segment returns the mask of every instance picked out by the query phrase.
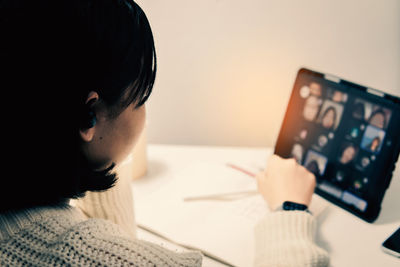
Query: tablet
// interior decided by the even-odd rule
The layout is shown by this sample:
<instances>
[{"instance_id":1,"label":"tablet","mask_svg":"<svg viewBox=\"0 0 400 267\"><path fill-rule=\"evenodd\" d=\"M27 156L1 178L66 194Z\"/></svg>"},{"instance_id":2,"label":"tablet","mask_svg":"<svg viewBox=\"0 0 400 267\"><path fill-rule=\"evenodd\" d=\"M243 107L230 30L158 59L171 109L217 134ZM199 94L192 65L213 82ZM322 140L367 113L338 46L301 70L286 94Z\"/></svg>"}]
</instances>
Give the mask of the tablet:
<instances>
[{"instance_id":1,"label":"tablet","mask_svg":"<svg viewBox=\"0 0 400 267\"><path fill-rule=\"evenodd\" d=\"M302 68L298 72L275 149L276 154L285 158L295 158L297 162L315 174L317 180L316 193L326 199L368 222L373 222L379 215L384 194L389 185L400 150L400 99L396 97L371 88L350 82L334 76Z\"/></svg>"}]
</instances>

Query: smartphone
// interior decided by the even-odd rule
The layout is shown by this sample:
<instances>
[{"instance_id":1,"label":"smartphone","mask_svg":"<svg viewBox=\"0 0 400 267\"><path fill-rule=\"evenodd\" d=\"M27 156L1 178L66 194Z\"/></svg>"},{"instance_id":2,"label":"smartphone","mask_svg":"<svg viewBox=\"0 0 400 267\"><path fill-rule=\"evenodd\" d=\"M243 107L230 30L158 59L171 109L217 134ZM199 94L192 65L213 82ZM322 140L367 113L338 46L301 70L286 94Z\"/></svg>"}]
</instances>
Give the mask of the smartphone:
<instances>
[{"instance_id":1,"label":"smartphone","mask_svg":"<svg viewBox=\"0 0 400 267\"><path fill-rule=\"evenodd\" d=\"M387 253L400 258L400 226L393 234L382 243L382 250Z\"/></svg>"}]
</instances>

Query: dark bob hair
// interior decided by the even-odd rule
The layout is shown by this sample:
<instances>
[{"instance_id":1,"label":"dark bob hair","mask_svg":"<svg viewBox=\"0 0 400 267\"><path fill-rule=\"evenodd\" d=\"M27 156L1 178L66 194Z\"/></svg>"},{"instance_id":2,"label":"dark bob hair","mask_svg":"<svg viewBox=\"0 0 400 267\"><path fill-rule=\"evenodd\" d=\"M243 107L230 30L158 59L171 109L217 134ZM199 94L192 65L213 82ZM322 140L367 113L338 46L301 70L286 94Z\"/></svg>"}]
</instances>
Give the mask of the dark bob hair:
<instances>
[{"instance_id":1,"label":"dark bob hair","mask_svg":"<svg viewBox=\"0 0 400 267\"><path fill-rule=\"evenodd\" d=\"M86 191L103 191L113 186L117 178L112 165L108 170L94 171L82 153L79 132L87 111L85 102L90 91L96 91L102 100L116 116L131 104L135 102L135 109L143 105L151 94L156 74L156 55L153 37L150 25L142 9L132 0L0 0L0 31L1 35L0 50L1 77L0 82L1 93L3 156L0 180L0 211L54 203L84 196Z\"/></svg>"}]
</instances>

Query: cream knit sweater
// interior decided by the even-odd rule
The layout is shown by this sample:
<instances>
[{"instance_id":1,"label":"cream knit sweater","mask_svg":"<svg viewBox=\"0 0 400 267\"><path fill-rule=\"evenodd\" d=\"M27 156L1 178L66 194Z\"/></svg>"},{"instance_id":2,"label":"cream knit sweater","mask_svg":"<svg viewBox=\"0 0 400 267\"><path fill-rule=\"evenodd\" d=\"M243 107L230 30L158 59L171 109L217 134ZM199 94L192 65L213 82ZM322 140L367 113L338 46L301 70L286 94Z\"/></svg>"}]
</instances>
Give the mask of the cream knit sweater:
<instances>
[{"instance_id":1,"label":"cream knit sweater","mask_svg":"<svg viewBox=\"0 0 400 267\"><path fill-rule=\"evenodd\" d=\"M86 197L73 204L77 207L70 206L66 203L47 207L41 207L0 214L0 266L201 266L202 256L199 252L176 253L154 244L139 240L134 237L136 231L133 210L133 203L129 181L120 180L115 187L103 193L88 193ZM329 260L328 253L316 245L314 239L316 228L316 222L312 215L299 211L281 211L268 214L255 228L256 249L255 254L255 266L328 266Z\"/></svg>"}]
</instances>

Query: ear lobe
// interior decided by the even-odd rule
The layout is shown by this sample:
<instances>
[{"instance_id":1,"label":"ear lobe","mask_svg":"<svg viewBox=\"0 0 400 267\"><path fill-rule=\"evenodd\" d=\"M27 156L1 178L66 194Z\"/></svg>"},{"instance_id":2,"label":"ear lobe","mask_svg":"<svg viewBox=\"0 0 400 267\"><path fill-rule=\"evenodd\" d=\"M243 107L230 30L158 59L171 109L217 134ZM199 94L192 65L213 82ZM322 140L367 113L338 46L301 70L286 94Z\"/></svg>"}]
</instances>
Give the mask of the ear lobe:
<instances>
[{"instance_id":1,"label":"ear lobe","mask_svg":"<svg viewBox=\"0 0 400 267\"><path fill-rule=\"evenodd\" d=\"M86 142L91 142L93 139L95 132L95 127L91 127L93 128L81 129L80 130L80 135L82 140Z\"/></svg>"},{"instance_id":2,"label":"ear lobe","mask_svg":"<svg viewBox=\"0 0 400 267\"><path fill-rule=\"evenodd\" d=\"M92 107L95 102L98 101L99 97L98 93L94 91L91 91L88 95L87 99L86 99L85 103L87 110L87 111L83 113L88 113L86 114L82 114L87 117L85 118L84 119L84 124L83 122L84 127L81 127L80 131L80 135L83 141L88 142L92 141L95 133L96 117L94 110L93 112L93 107Z\"/></svg>"}]
</instances>

